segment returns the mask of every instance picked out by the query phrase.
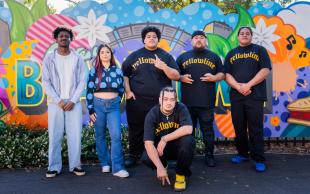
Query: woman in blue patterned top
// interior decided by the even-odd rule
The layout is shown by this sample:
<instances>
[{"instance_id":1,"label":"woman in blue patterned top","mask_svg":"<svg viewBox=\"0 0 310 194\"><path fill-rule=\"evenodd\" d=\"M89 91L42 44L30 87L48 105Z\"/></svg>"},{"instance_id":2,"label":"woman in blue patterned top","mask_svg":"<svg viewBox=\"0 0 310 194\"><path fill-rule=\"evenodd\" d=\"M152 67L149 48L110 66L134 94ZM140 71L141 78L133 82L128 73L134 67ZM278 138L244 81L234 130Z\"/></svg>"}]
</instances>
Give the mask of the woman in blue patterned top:
<instances>
[{"instance_id":1,"label":"woman in blue patterned top","mask_svg":"<svg viewBox=\"0 0 310 194\"><path fill-rule=\"evenodd\" d=\"M112 166L112 174L124 178L129 176L129 175L124 166L121 137L121 126L120 103L123 95L124 89L123 73L116 65L112 50L110 46L106 44L99 45L97 56L95 60L95 67L90 70L87 85L87 107L89 111L90 117L94 124L96 135L96 144L98 157L101 163L102 168L102 172L110 172L111 162L109 150L106 141L106 125L110 133L112 144L111 150Z\"/></svg>"}]
</instances>

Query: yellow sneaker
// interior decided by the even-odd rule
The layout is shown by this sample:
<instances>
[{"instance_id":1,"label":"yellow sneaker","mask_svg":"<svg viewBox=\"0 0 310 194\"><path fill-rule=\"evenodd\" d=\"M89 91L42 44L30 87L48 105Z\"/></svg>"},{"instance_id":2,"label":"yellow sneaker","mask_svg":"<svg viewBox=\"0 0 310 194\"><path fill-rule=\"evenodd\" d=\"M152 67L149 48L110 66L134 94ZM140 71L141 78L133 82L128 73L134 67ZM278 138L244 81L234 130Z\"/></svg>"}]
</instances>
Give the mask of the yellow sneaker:
<instances>
[{"instance_id":1,"label":"yellow sneaker","mask_svg":"<svg viewBox=\"0 0 310 194\"><path fill-rule=\"evenodd\" d=\"M186 186L185 176L184 175L180 175L176 174L176 181L174 185L174 190L177 191L181 191L185 190Z\"/></svg>"}]
</instances>

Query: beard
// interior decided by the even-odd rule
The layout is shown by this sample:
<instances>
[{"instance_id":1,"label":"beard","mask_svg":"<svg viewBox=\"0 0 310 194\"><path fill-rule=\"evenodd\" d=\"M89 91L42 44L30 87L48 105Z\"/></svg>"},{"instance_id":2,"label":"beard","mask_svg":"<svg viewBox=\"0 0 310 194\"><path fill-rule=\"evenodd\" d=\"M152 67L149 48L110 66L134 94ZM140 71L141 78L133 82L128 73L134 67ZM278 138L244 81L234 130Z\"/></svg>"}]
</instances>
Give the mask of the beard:
<instances>
[{"instance_id":1,"label":"beard","mask_svg":"<svg viewBox=\"0 0 310 194\"><path fill-rule=\"evenodd\" d=\"M201 46L199 47L193 46L193 50L196 51L201 51L205 50L205 46Z\"/></svg>"}]
</instances>

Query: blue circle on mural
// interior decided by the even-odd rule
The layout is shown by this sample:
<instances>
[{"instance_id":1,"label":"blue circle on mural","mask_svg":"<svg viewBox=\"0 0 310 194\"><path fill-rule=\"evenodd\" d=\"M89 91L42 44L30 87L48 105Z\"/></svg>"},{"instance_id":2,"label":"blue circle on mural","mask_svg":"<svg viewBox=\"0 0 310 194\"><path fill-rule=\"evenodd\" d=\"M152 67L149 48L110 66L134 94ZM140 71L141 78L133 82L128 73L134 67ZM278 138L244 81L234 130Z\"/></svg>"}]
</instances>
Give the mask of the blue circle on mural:
<instances>
[{"instance_id":1,"label":"blue circle on mural","mask_svg":"<svg viewBox=\"0 0 310 194\"><path fill-rule=\"evenodd\" d=\"M32 50L33 48L34 50L37 45L37 43L32 43L31 46Z\"/></svg>"},{"instance_id":2,"label":"blue circle on mural","mask_svg":"<svg viewBox=\"0 0 310 194\"><path fill-rule=\"evenodd\" d=\"M159 23L161 21L157 19L156 18L155 23Z\"/></svg>"},{"instance_id":3,"label":"blue circle on mural","mask_svg":"<svg viewBox=\"0 0 310 194\"><path fill-rule=\"evenodd\" d=\"M218 11L219 16L220 15L224 15L223 11L220 9Z\"/></svg>"},{"instance_id":4,"label":"blue circle on mural","mask_svg":"<svg viewBox=\"0 0 310 194\"><path fill-rule=\"evenodd\" d=\"M23 41L16 42L19 44L22 45L23 43Z\"/></svg>"},{"instance_id":5,"label":"blue circle on mural","mask_svg":"<svg viewBox=\"0 0 310 194\"><path fill-rule=\"evenodd\" d=\"M187 22L183 20L182 23L182 25L186 25L187 23Z\"/></svg>"},{"instance_id":6,"label":"blue circle on mural","mask_svg":"<svg viewBox=\"0 0 310 194\"><path fill-rule=\"evenodd\" d=\"M15 65L13 65L12 68L12 70L16 71L15 70Z\"/></svg>"},{"instance_id":7,"label":"blue circle on mural","mask_svg":"<svg viewBox=\"0 0 310 194\"><path fill-rule=\"evenodd\" d=\"M125 0L123 1L127 4L130 4L133 0Z\"/></svg>"},{"instance_id":8,"label":"blue circle on mural","mask_svg":"<svg viewBox=\"0 0 310 194\"><path fill-rule=\"evenodd\" d=\"M297 85L298 87L302 87L301 83L302 84L304 84L304 80L302 79L297 79ZM300 84L299 85L299 83L300 83Z\"/></svg>"},{"instance_id":9,"label":"blue circle on mural","mask_svg":"<svg viewBox=\"0 0 310 194\"><path fill-rule=\"evenodd\" d=\"M12 97L14 97L15 93L15 91L12 92Z\"/></svg>"},{"instance_id":10,"label":"blue circle on mural","mask_svg":"<svg viewBox=\"0 0 310 194\"><path fill-rule=\"evenodd\" d=\"M8 17L9 15L9 11L7 10L3 10L1 13L2 16L4 17Z\"/></svg>"},{"instance_id":11,"label":"blue circle on mural","mask_svg":"<svg viewBox=\"0 0 310 194\"><path fill-rule=\"evenodd\" d=\"M162 13L162 16L164 19L168 19L170 16L170 12L169 11L165 11Z\"/></svg>"},{"instance_id":12,"label":"blue circle on mural","mask_svg":"<svg viewBox=\"0 0 310 194\"><path fill-rule=\"evenodd\" d=\"M110 11L113 9L113 5L112 4L108 4L106 7L107 10Z\"/></svg>"},{"instance_id":13,"label":"blue circle on mural","mask_svg":"<svg viewBox=\"0 0 310 194\"><path fill-rule=\"evenodd\" d=\"M290 102L289 101L285 101L284 104L284 105L286 108L289 103L290 105Z\"/></svg>"},{"instance_id":14,"label":"blue circle on mural","mask_svg":"<svg viewBox=\"0 0 310 194\"><path fill-rule=\"evenodd\" d=\"M105 88L106 87L106 83L105 82L101 82L100 84L100 88Z\"/></svg>"},{"instance_id":15,"label":"blue circle on mural","mask_svg":"<svg viewBox=\"0 0 310 194\"><path fill-rule=\"evenodd\" d=\"M271 137L272 132L271 131L269 128L264 128L264 137Z\"/></svg>"},{"instance_id":16,"label":"blue circle on mural","mask_svg":"<svg viewBox=\"0 0 310 194\"><path fill-rule=\"evenodd\" d=\"M308 97L308 92L304 91L303 91L299 93L297 97L297 99L302 98Z\"/></svg>"},{"instance_id":17,"label":"blue circle on mural","mask_svg":"<svg viewBox=\"0 0 310 194\"><path fill-rule=\"evenodd\" d=\"M276 99L276 97L273 97L273 106L275 106L279 104L279 98Z\"/></svg>"},{"instance_id":18,"label":"blue circle on mural","mask_svg":"<svg viewBox=\"0 0 310 194\"><path fill-rule=\"evenodd\" d=\"M16 54L22 54L22 49L20 48L16 48L15 51Z\"/></svg>"},{"instance_id":19,"label":"blue circle on mural","mask_svg":"<svg viewBox=\"0 0 310 194\"><path fill-rule=\"evenodd\" d=\"M268 118L268 116L266 115L264 115L264 123L267 122Z\"/></svg>"},{"instance_id":20,"label":"blue circle on mural","mask_svg":"<svg viewBox=\"0 0 310 194\"><path fill-rule=\"evenodd\" d=\"M24 49L28 49L28 46L26 45L25 44Z\"/></svg>"},{"instance_id":21,"label":"blue circle on mural","mask_svg":"<svg viewBox=\"0 0 310 194\"><path fill-rule=\"evenodd\" d=\"M115 14L110 14L108 19L110 19L108 20L112 23L114 23L118 20L118 16Z\"/></svg>"},{"instance_id":22,"label":"blue circle on mural","mask_svg":"<svg viewBox=\"0 0 310 194\"><path fill-rule=\"evenodd\" d=\"M134 10L134 14L138 17L142 16L144 14L145 10L143 6L137 6Z\"/></svg>"},{"instance_id":23,"label":"blue circle on mural","mask_svg":"<svg viewBox=\"0 0 310 194\"><path fill-rule=\"evenodd\" d=\"M206 19L210 19L212 16L212 12L209 10L205 10L202 15L203 18Z\"/></svg>"},{"instance_id":24,"label":"blue circle on mural","mask_svg":"<svg viewBox=\"0 0 310 194\"><path fill-rule=\"evenodd\" d=\"M280 92L280 95L283 96L284 96L285 93L284 92Z\"/></svg>"},{"instance_id":25,"label":"blue circle on mural","mask_svg":"<svg viewBox=\"0 0 310 194\"><path fill-rule=\"evenodd\" d=\"M279 126L275 127L276 132L277 131L280 131L281 127Z\"/></svg>"},{"instance_id":26,"label":"blue circle on mural","mask_svg":"<svg viewBox=\"0 0 310 194\"><path fill-rule=\"evenodd\" d=\"M278 114L278 111L277 111L274 113Z\"/></svg>"},{"instance_id":27,"label":"blue circle on mural","mask_svg":"<svg viewBox=\"0 0 310 194\"><path fill-rule=\"evenodd\" d=\"M229 18L229 22L234 23L235 22L235 18L236 17L232 16Z\"/></svg>"},{"instance_id":28,"label":"blue circle on mural","mask_svg":"<svg viewBox=\"0 0 310 194\"><path fill-rule=\"evenodd\" d=\"M12 88L15 86L11 85L11 89Z\"/></svg>"},{"instance_id":29,"label":"blue circle on mural","mask_svg":"<svg viewBox=\"0 0 310 194\"><path fill-rule=\"evenodd\" d=\"M301 72L305 70L305 67L301 68L298 70Z\"/></svg>"},{"instance_id":30,"label":"blue circle on mural","mask_svg":"<svg viewBox=\"0 0 310 194\"><path fill-rule=\"evenodd\" d=\"M85 9L89 7L90 6L90 2L92 1L82 1L82 2L78 4L81 9Z\"/></svg>"},{"instance_id":31,"label":"blue circle on mural","mask_svg":"<svg viewBox=\"0 0 310 194\"><path fill-rule=\"evenodd\" d=\"M2 89L6 89L9 85L9 82L7 78L2 77L1 79L0 77L0 86Z\"/></svg>"},{"instance_id":32,"label":"blue circle on mural","mask_svg":"<svg viewBox=\"0 0 310 194\"><path fill-rule=\"evenodd\" d=\"M9 47L4 54L2 56L3 59L7 59L10 58L12 53L11 54L11 50Z\"/></svg>"},{"instance_id":33,"label":"blue circle on mural","mask_svg":"<svg viewBox=\"0 0 310 194\"><path fill-rule=\"evenodd\" d=\"M154 13L154 9L153 11L152 7L151 7L148 9L149 13Z\"/></svg>"},{"instance_id":34,"label":"blue circle on mural","mask_svg":"<svg viewBox=\"0 0 310 194\"><path fill-rule=\"evenodd\" d=\"M192 30L197 30L197 26L192 26Z\"/></svg>"},{"instance_id":35,"label":"blue circle on mural","mask_svg":"<svg viewBox=\"0 0 310 194\"><path fill-rule=\"evenodd\" d=\"M79 15L79 11L77 10L75 10L74 13L75 16L78 16Z\"/></svg>"},{"instance_id":36,"label":"blue circle on mural","mask_svg":"<svg viewBox=\"0 0 310 194\"><path fill-rule=\"evenodd\" d=\"M281 121L287 123L287 120L290 116L291 115L287 112L283 112L281 115Z\"/></svg>"},{"instance_id":37,"label":"blue circle on mural","mask_svg":"<svg viewBox=\"0 0 310 194\"><path fill-rule=\"evenodd\" d=\"M258 9L256 8L252 10L254 11L252 12L257 13L258 11Z\"/></svg>"},{"instance_id":38,"label":"blue circle on mural","mask_svg":"<svg viewBox=\"0 0 310 194\"><path fill-rule=\"evenodd\" d=\"M194 3L192 4L191 4L183 8L182 10L184 13L184 14L188 15L192 15L196 14L199 10L200 6L199 8L199 3Z\"/></svg>"}]
</instances>

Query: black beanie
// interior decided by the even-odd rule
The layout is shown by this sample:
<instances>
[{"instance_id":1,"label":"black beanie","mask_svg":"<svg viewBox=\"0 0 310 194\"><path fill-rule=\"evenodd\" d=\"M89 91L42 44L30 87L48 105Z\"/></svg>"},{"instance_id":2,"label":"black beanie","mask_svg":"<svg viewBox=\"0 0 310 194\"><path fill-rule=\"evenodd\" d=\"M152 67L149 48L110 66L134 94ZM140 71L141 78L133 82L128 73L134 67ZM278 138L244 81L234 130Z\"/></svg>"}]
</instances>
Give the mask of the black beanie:
<instances>
[{"instance_id":1,"label":"black beanie","mask_svg":"<svg viewBox=\"0 0 310 194\"><path fill-rule=\"evenodd\" d=\"M202 35L206 37L206 36L205 32L204 32L200 30L196 30L196 32L195 30L191 36L191 38L192 38L197 35Z\"/></svg>"}]
</instances>

